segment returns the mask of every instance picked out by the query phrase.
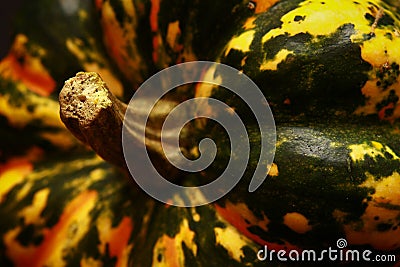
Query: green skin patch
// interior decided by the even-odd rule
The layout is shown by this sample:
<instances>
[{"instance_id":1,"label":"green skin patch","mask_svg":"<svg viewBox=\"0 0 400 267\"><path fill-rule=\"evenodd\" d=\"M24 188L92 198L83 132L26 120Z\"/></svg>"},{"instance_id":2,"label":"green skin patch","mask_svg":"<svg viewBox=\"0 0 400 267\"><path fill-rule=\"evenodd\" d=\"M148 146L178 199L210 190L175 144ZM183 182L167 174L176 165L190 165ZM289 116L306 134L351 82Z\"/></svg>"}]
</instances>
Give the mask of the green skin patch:
<instances>
[{"instance_id":1,"label":"green skin patch","mask_svg":"<svg viewBox=\"0 0 400 267\"><path fill-rule=\"evenodd\" d=\"M245 203L253 216L261 220L268 219L267 231L256 225L247 224L247 231L267 242L284 244L286 242L300 246L317 246L322 239L334 241L340 236L361 226L360 231L373 213L367 212L368 207L375 204L374 195L377 189L372 180L377 182L392 176L391 186L395 188L400 182L395 174L400 172L400 154L398 138L394 138L389 127L372 125L361 128L352 124L332 124L328 125L284 126L277 126L277 146L274 162L279 172L268 177L259 189L252 193L246 192L252 174L252 170L257 163L258 155L253 153L248 171L235 189L224 199L217 203L225 207L225 201L237 204ZM285 223L285 216L292 212L300 213L307 219L309 230L303 232L295 231ZM398 216L400 203L394 202L393 195L389 194L384 197L388 203L394 204L388 212L386 220L395 224L400 223ZM382 227L376 225L373 231L382 232ZM380 246L383 244L371 242L371 246ZM343 216L337 217L339 211ZM256 137L252 141L257 144ZM396 240L396 235L391 237Z\"/></svg>"},{"instance_id":2,"label":"green skin patch","mask_svg":"<svg viewBox=\"0 0 400 267\"><path fill-rule=\"evenodd\" d=\"M395 34L400 26L398 19L388 9L379 14L379 7L373 3L362 3L362 10L356 2L345 3L337 7L333 2L325 3L318 1L282 1L266 12L255 17L249 29L240 28L221 54L220 61L241 70L255 81L267 98L278 121L285 113L289 116L305 115L316 119L334 114L350 116L357 111L359 115L375 114L393 121L399 115L395 108L400 94L398 89L399 61L398 43L400 39ZM374 93L364 87L368 81L376 83ZM345 21L346 16L353 20ZM381 37L387 40L382 44ZM333 17L334 13L341 14ZM384 37L389 35L393 38Z\"/></svg>"}]
</instances>

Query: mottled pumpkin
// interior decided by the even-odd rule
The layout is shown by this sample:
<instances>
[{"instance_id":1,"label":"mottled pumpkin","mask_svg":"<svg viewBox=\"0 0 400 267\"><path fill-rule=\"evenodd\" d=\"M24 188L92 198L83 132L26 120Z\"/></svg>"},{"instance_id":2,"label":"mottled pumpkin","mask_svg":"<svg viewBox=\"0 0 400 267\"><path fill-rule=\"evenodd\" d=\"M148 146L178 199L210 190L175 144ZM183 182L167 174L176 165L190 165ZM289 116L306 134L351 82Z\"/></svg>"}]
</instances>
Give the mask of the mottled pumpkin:
<instances>
[{"instance_id":1,"label":"mottled pumpkin","mask_svg":"<svg viewBox=\"0 0 400 267\"><path fill-rule=\"evenodd\" d=\"M60 1L38 0L25 2L14 22L14 40L9 52L0 62L0 262L1 266L289 266L321 264L313 262L265 262L256 257L261 248L293 250L337 248L337 240L345 238L348 249L371 250L374 255L393 255L397 258L378 266L398 266L400 250L400 77L400 4L394 0L318 0L199 1L133 0ZM265 95L275 119L277 136L275 159L263 184L253 193L247 191L258 157L260 136L250 110L234 96L220 86L199 83L178 92L170 98L179 101L195 97L214 97L230 105L245 120L252 148L248 168L239 184L221 200L201 207L181 208L158 202L143 192L121 168L105 161L70 133L60 119L58 97L64 81L81 71L98 73L116 97L127 103L139 86L154 73L169 66L194 60L207 60L228 64L250 77ZM179 183L192 185L216 178L225 168L229 141L217 124L206 121L193 126L190 138L182 145L189 157L197 157L197 139L211 137L219 149L217 160L204 172L193 174L182 173ZM328 262L324 265L376 266L369 262ZM200 191L187 199L204 197ZM209 68L204 75L217 75Z\"/></svg>"}]
</instances>

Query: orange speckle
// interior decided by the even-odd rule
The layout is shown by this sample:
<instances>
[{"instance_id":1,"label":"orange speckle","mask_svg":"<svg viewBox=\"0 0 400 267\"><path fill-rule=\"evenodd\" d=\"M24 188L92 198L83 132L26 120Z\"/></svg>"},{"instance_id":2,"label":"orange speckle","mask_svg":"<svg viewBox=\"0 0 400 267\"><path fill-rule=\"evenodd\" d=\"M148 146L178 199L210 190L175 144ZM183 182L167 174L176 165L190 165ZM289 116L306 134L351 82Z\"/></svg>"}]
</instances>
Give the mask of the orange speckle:
<instances>
[{"instance_id":1,"label":"orange speckle","mask_svg":"<svg viewBox=\"0 0 400 267\"><path fill-rule=\"evenodd\" d=\"M288 98L286 98L283 102L283 104L288 105L290 105L291 104L291 100Z\"/></svg>"},{"instance_id":2,"label":"orange speckle","mask_svg":"<svg viewBox=\"0 0 400 267\"><path fill-rule=\"evenodd\" d=\"M77 196L72 202L67 205L57 224L53 228L44 230L44 241L41 245L37 257L45 262L46 258L53 253L54 248L59 244L63 243L66 238L67 233L68 229L71 224L75 219L79 219L79 214L87 215L89 211L94 206L97 195L97 191L86 191Z\"/></svg>"},{"instance_id":3,"label":"orange speckle","mask_svg":"<svg viewBox=\"0 0 400 267\"><path fill-rule=\"evenodd\" d=\"M160 8L160 0L151 0L151 4L150 19L150 27L154 35L153 38L153 54L152 52L153 61L156 62L158 61L158 51L159 45L161 42L161 38L158 33L158 16Z\"/></svg>"},{"instance_id":4,"label":"orange speckle","mask_svg":"<svg viewBox=\"0 0 400 267\"><path fill-rule=\"evenodd\" d=\"M101 6L101 25L103 32L104 43L110 57L125 77L136 86L136 84L142 82L142 73L144 73L147 67L143 64L141 54L139 51L136 43L137 33L136 29L137 25L137 12L134 3L130 1L122 1L124 11L132 20L122 22L118 21L116 12L115 10L109 1L104 1ZM97 67L98 68L106 62L105 66L107 69L108 59L102 56L101 51L95 51L92 55L96 57L99 63ZM86 68L96 70L85 54L84 67ZM78 48L80 44L75 42L79 39L73 38L72 40L75 44ZM79 49L74 51L75 56L82 53ZM107 72L111 73L110 68ZM114 81L118 81L117 80L114 76ZM103 71L102 76L104 75L104 69Z\"/></svg>"},{"instance_id":5,"label":"orange speckle","mask_svg":"<svg viewBox=\"0 0 400 267\"><path fill-rule=\"evenodd\" d=\"M311 230L312 230L312 228L309 224L308 220L304 215L297 212L291 212L284 215L283 219L283 223L289 228L295 232L302 234L303 234Z\"/></svg>"},{"instance_id":6,"label":"orange speckle","mask_svg":"<svg viewBox=\"0 0 400 267\"><path fill-rule=\"evenodd\" d=\"M391 102L380 110L379 109L378 115L380 120L388 120L393 122L394 120L394 118L390 117L388 118L387 114L386 116L386 111L389 110L394 109L394 103Z\"/></svg>"},{"instance_id":7,"label":"orange speckle","mask_svg":"<svg viewBox=\"0 0 400 267\"><path fill-rule=\"evenodd\" d=\"M77 235L81 236L85 233L80 232L76 233L71 236L71 228L74 223L83 229L82 225L87 225L90 221L88 215L96 203L97 195L97 191L84 191L73 199L65 208L57 223L54 227L45 229L43 231L43 240L41 244L36 247L32 245L26 247L21 245L16 239L21 229L20 227L15 228L8 232L3 237L3 241L5 245L7 256L13 261L14 265L23 267L28 266L34 267L49 266L54 266L62 264L63 260L62 253L71 246L74 247L77 241L76 238Z\"/></svg>"},{"instance_id":8,"label":"orange speckle","mask_svg":"<svg viewBox=\"0 0 400 267\"><path fill-rule=\"evenodd\" d=\"M162 42L160 37L161 36L158 35L154 36L152 41L153 45L153 51L152 56L153 62L157 62L158 60L158 50L161 42Z\"/></svg>"},{"instance_id":9,"label":"orange speckle","mask_svg":"<svg viewBox=\"0 0 400 267\"><path fill-rule=\"evenodd\" d=\"M267 232L268 230L267 226L270 221L265 216L263 220L256 217L248 208L245 204L234 204L226 201L225 207L215 205L216 210L221 216L235 227L240 232L250 239L261 245L268 245L269 248L274 249L294 249L294 250L298 249L297 247L288 243L282 244L270 243L264 240L259 236L249 231L248 227L252 225L256 225Z\"/></svg>"},{"instance_id":10,"label":"orange speckle","mask_svg":"<svg viewBox=\"0 0 400 267\"><path fill-rule=\"evenodd\" d=\"M261 13L266 11L272 6L280 0L253 0L256 6L255 7L255 12L256 14Z\"/></svg>"},{"instance_id":11,"label":"orange speckle","mask_svg":"<svg viewBox=\"0 0 400 267\"><path fill-rule=\"evenodd\" d=\"M124 37L121 33L121 29L119 25L116 21L114 10L111 8L110 4L106 3L107 4L100 4L102 15L101 19L101 23L103 31L104 41L107 47L109 52L112 56L116 62L122 64L121 62L124 62L123 56L121 54L120 46L125 43Z\"/></svg>"},{"instance_id":12,"label":"orange speckle","mask_svg":"<svg viewBox=\"0 0 400 267\"><path fill-rule=\"evenodd\" d=\"M0 63L0 72L3 77L8 77L14 80L22 81L31 91L43 96L49 96L55 89L56 83L41 62L40 58L32 56L26 48L26 44L29 39L25 36L20 34L16 36L14 43L9 53Z\"/></svg>"},{"instance_id":13,"label":"orange speckle","mask_svg":"<svg viewBox=\"0 0 400 267\"><path fill-rule=\"evenodd\" d=\"M274 177L278 176L279 175L279 171L278 166L276 163L272 163L271 167L269 169L268 175Z\"/></svg>"},{"instance_id":14,"label":"orange speckle","mask_svg":"<svg viewBox=\"0 0 400 267\"><path fill-rule=\"evenodd\" d=\"M185 254L183 248L183 243L187 249L191 250L195 257L197 254L197 246L194 241L195 233L190 229L188 221L185 218L180 225L180 230L175 236L171 237L165 234L158 239L153 249L153 265L159 266L172 267L186 266L185 261Z\"/></svg>"},{"instance_id":15,"label":"orange speckle","mask_svg":"<svg viewBox=\"0 0 400 267\"><path fill-rule=\"evenodd\" d=\"M6 172L12 169L19 169L22 173L26 174L25 175L30 173L32 171L33 167L29 160L25 157L16 157L7 161L7 163L0 165L0 176Z\"/></svg>"},{"instance_id":16,"label":"orange speckle","mask_svg":"<svg viewBox=\"0 0 400 267\"><path fill-rule=\"evenodd\" d=\"M243 57L241 61L241 66L243 67L246 63L246 59L247 61L248 56L244 56L246 57ZM243 70L239 70L239 72L243 73Z\"/></svg>"},{"instance_id":17,"label":"orange speckle","mask_svg":"<svg viewBox=\"0 0 400 267\"><path fill-rule=\"evenodd\" d=\"M11 158L4 164L0 164L0 203L1 203L6 194L16 185L21 182L22 182L25 177L33 171L33 166L32 162L34 162L38 160L42 157L43 153L42 149L35 147L33 147L28 150L24 156L15 157Z\"/></svg>"},{"instance_id":18,"label":"orange speckle","mask_svg":"<svg viewBox=\"0 0 400 267\"><path fill-rule=\"evenodd\" d=\"M153 32L157 32L158 30L158 15L160 8L160 0L152 0L151 3L150 20L150 25L151 29Z\"/></svg>"},{"instance_id":19,"label":"orange speckle","mask_svg":"<svg viewBox=\"0 0 400 267\"><path fill-rule=\"evenodd\" d=\"M131 234L133 227L131 219L128 217L124 217L119 225L115 228L110 231L111 238L109 241L109 245L110 255L113 257L117 257L117 261L116 266L127 266L127 248L129 248L128 244Z\"/></svg>"},{"instance_id":20,"label":"orange speckle","mask_svg":"<svg viewBox=\"0 0 400 267\"><path fill-rule=\"evenodd\" d=\"M163 246L165 249L164 255L168 263L168 267L177 267L181 266L180 262L179 261L179 253L177 250L176 244L174 238L169 237L165 235L164 235L161 242L163 243Z\"/></svg>"},{"instance_id":21,"label":"orange speckle","mask_svg":"<svg viewBox=\"0 0 400 267\"><path fill-rule=\"evenodd\" d=\"M179 44L179 39L181 35L181 30L179 25L179 21L177 21L169 23L167 31L166 40L169 46L170 46L173 51L177 53L182 51L184 47L182 44Z\"/></svg>"},{"instance_id":22,"label":"orange speckle","mask_svg":"<svg viewBox=\"0 0 400 267\"><path fill-rule=\"evenodd\" d=\"M108 244L109 253L111 257L117 257L117 262L116 266L126 266L127 264L129 250L132 248L128 244L130 236L132 232L133 227L131 219L128 217L124 217L118 226L113 229L112 226L111 218L107 216L99 218L97 222L97 227L99 231L99 236L100 242L99 247L99 251L104 254L106 251L106 247Z\"/></svg>"},{"instance_id":23,"label":"orange speckle","mask_svg":"<svg viewBox=\"0 0 400 267\"><path fill-rule=\"evenodd\" d=\"M253 29L256 25L255 26L254 22L256 18L257 17L251 17L247 19L244 25L244 29L246 30Z\"/></svg>"},{"instance_id":24,"label":"orange speckle","mask_svg":"<svg viewBox=\"0 0 400 267\"><path fill-rule=\"evenodd\" d=\"M6 163L0 166L0 204L4 200L6 196L14 186L22 182L25 177L32 172L33 166L28 159L24 157L16 158L11 159Z\"/></svg>"},{"instance_id":25,"label":"orange speckle","mask_svg":"<svg viewBox=\"0 0 400 267\"><path fill-rule=\"evenodd\" d=\"M95 0L95 5L98 10L102 10L101 9L103 5L103 0Z\"/></svg>"}]
</instances>

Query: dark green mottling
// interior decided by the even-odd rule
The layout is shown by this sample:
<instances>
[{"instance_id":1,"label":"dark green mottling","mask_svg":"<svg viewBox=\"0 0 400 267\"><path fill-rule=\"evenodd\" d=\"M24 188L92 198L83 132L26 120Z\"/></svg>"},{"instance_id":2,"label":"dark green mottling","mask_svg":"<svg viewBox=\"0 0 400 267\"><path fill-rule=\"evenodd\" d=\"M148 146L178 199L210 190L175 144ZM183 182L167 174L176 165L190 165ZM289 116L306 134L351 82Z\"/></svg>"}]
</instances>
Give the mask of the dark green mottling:
<instances>
[{"instance_id":1,"label":"dark green mottling","mask_svg":"<svg viewBox=\"0 0 400 267\"><path fill-rule=\"evenodd\" d=\"M389 125L376 126L365 121L347 123L333 122L326 124L317 124L311 123L286 126L281 124L277 128L277 137L280 144L277 148L274 161L278 165L279 175L274 177L268 176L260 188L251 194L247 190L255 166L258 162L258 158L253 154L247 171L237 187L219 202L222 206L226 200L235 203L244 202L257 217L262 219L264 215L270 220L267 232L256 226L249 225L249 230L268 242L281 243L285 240L293 244L301 246L322 246L321 240L332 242L344 235L342 224L363 222L361 218L367 206L365 201L375 192L374 188L359 186L367 180L366 173L370 173L378 180L391 175L395 172L400 172L400 162L388 156L384 157L377 156L373 159L368 156L363 159L354 163L350 157L349 145L360 144L371 145L370 141L378 142L391 148L396 155L400 154L400 147L399 138L394 138L392 132L393 128ZM297 234L283 224L283 216L290 212L297 212L303 214L309 221L312 230L304 234ZM339 210L347 214L340 223L333 215L335 210ZM251 136L251 141L255 143L259 140L257 136Z\"/></svg>"},{"instance_id":2,"label":"dark green mottling","mask_svg":"<svg viewBox=\"0 0 400 267\"><path fill-rule=\"evenodd\" d=\"M245 53L233 50L222 61L241 69L240 63L245 56L247 61L242 70L252 78L263 92L279 122L282 115L295 116L302 114L311 116L316 119L337 112L345 114L352 114L357 107L363 104L365 100L361 92L362 87L368 79L368 73L372 68L369 64L361 59L361 49L359 45L351 42L350 37L354 32L354 25L346 24L337 29L336 33L326 36L318 36L316 41L309 33L300 33L293 36L281 35L271 39L261 45L260 39L267 31L260 27L260 33L257 32L252 44L252 51ZM273 59L283 48L294 52L278 65L278 69L261 71L259 69L263 60ZM290 106L284 103L285 99L290 99ZM265 58L260 57L265 54Z\"/></svg>"}]
</instances>

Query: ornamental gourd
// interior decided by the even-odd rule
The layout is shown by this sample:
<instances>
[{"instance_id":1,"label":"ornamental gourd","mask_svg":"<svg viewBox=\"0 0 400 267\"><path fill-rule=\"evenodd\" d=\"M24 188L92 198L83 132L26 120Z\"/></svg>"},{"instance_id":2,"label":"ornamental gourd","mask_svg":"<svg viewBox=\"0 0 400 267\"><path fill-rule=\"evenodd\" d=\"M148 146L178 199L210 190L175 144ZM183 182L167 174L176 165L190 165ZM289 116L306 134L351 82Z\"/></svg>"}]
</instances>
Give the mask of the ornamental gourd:
<instances>
[{"instance_id":1,"label":"ornamental gourd","mask_svg":"<svg viewBox=\"0 0 400 267\"><path fill-rule=\"evenodd\" d=\"M348 249L371 250L374 254L397 255L400 250L400 140L399 124L400 110L400 22L399 3L390 0L322 1L306 0L206 1L128 1L49 1L27 1L15 22L15 38L9 53L0 61L0 218L0 266L266 266L256 255L261 248L292 250L336 248L336 240L346 238ZM76 95L66 98L59 94L66 80L78 73L88 83L99 82L113 104L107 110L113 114L123 114L125 105L140 85L154 73L169 66L195 60L207 60L227 64L248 75L259 87L267 99L275 119L277 135L275 158L265 181L255 192L249 193L247 189L260 153L257 149L260 137L249 109L233 95L218 85L200 84L186 87L159 105L147 126L148 130L159 129L163 119L176 103L194 97L213 97L227 103L245 120L253 150L244 177L232 191L216 202L201 207L181 208L162 204L142 192L126 172L120 146L120 121L118 116L104 117L98 121L102 126L66 116L79 112L73 104ZM182 149L188 157L196 158L199 139L210 136L219 148L216 160L205 172L189 174L168 168L156 140L147 144L154 161L168 174L178 175L177 183L193 185L208 182L219 175L226 165L229 142L219 126L209 120L189 126L182 135ZM284 266L288 263L275 260L271 265ZM86 106L90 115L97 116L96 110ZM202 197L200 192L187 198ZM397 265L392 261L387 266Z\"/></svg>"}]
</instances>

